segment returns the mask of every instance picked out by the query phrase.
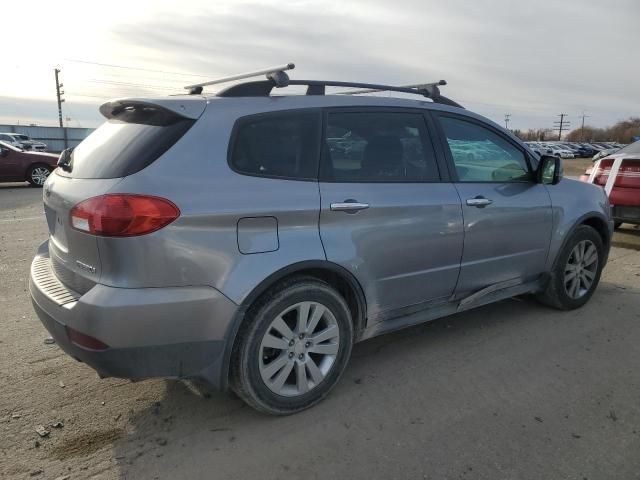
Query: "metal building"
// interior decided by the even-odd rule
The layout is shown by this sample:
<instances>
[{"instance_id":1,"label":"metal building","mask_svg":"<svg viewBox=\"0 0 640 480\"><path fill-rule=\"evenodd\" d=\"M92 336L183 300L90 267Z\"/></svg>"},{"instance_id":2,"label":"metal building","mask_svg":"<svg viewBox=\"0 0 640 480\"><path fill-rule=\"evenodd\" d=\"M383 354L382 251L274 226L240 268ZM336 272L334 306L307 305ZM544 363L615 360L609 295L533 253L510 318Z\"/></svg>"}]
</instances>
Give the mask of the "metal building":
<instances>
[{"instance_id":1,"label":"metal building","mask_svg":"<svg viewBox=\"0 0 640 480\"><path fill-rule=\"evenodd\" d=\"M59 152L68 147L75 147L95 129L91 128L58 127L40 126L7 125L0 125L0 133L16 133L28 135L32 139L44 142L47 146L47 151L52 152ZM65 132L67 140L65 144Z\"/></svg>"}]
</instances>

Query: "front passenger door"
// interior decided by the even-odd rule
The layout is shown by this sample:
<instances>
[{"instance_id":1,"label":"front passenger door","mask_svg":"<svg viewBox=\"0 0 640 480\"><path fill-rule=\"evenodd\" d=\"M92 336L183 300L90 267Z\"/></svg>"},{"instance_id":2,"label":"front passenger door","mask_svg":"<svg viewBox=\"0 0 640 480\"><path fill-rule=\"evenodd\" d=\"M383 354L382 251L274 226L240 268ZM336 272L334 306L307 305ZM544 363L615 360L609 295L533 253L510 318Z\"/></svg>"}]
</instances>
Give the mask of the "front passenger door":
<instances>
[{"instance_id":1,"label":"front passenger door","mask_svg":"<svg viewBox=\"0 0 640 480\"><path fill-rule=\"evenodd\" d=\"M464 296L488 286L508 281L525 282L534 279L544 272L551 237L552 221L551 201L545 186L537 183L524 150L495 128L471 117L443 113L438 115L452 176L461 199L464 219L464 246L460 277L456 290L456 296Z\"/></svg>"}]
</instances>

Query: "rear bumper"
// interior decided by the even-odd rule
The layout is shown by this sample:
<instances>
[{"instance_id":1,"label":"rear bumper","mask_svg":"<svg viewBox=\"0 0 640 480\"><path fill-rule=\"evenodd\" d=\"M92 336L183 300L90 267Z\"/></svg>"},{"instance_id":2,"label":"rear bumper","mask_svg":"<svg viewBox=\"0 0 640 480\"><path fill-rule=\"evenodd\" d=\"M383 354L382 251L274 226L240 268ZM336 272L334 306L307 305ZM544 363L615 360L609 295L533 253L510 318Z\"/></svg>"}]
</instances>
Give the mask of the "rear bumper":
<instances>
[{"instance_id":1,"label":"rear bumper","mask_svg":"<svg viewBox=\"0 0 640 480\"><path fill-rule=\"evenodd\" d=\"M125 378L136 380L154 377L187 378L201 378L215 387L224 387L227 379L223 377L224 355L238 307L221 293L211 287L179 287L136 289L115 288L98 284L82 296L72 291L61 292L65 287L41 267L48 259L48 250L45 242L34 259L29 283L32 300L37 315L60 347L68 354L92 367L100 376ZM103 350L93 350L72 342L69 336L70 329L95 338L109 346Z\"/></svg>"}]
</instances>

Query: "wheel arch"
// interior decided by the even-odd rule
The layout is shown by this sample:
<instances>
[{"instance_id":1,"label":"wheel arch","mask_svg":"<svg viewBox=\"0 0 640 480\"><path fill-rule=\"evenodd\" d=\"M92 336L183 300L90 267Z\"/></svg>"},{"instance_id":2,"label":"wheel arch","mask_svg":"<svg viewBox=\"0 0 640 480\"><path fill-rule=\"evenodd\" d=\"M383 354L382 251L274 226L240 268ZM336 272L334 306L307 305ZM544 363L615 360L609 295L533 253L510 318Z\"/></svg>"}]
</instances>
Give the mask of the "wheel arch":
<instances>
[{"instance_id":1,"label":"wheel arch","mask_svg":"<svg viewBox=\"0 0 640 480\"><path fill-rule=\"evenodd\" d=\"M588 226L594 229L600 236L603 242L605 249L605 264L608 257L611 239L611 234L608 221L601 213L594 212L590 212L578 218L568 230L564 237L562 242L556 252L555 252L551 268L555 268L558 257L565 247L577 229L581 226Z\"/></svg>"},{"instance_id":2,"label":"wheel arch","mask_svg":"<svg viewBox=\"0 0 640 480\"><path fill-rule=\"evenodd\" d=\"M238 333L245 320L245 314L254 302L274 286L290 277L303 275L317 278L326 282L337 290L345 299L350 309L354 325L354 340L358 340L366 325L366 301L363 289L353 274L343 267L330 261L322 260L313 260L295 263L273 273L258 284L243 300L240 305L227 335L220 379L220 389L224 391L228 388L231 356L238 338Z\"/></svg>"}]
</instances>

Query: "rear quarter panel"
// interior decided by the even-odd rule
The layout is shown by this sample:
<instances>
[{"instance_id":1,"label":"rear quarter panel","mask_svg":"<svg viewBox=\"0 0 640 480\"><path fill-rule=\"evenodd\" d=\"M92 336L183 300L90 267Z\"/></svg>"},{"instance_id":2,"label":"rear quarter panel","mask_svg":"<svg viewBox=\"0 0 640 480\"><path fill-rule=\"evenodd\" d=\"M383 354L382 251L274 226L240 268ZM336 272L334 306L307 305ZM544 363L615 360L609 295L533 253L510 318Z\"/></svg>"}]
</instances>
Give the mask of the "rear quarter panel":
<instances>
[{"instance_id":1,"label":"rear quarter panel","mask_svg":"<svg viewBox=\"0 0 640 480\"><path fill-rule=\"evenodd\" d=\"M217 289L237 304L241 303L260 282L275 272L297 262L325 259L318 229L320 202L318 183L314 181L297 181L254 177L239 174L231 170L227 163L227 152L231 131L236 118L244 113L230 103L214 102L185 136L150 166L122 180L110 193L135 193L161 196L174 202L182 212L180 218L161 230L148 235L130 238L98 238L100 255L103 267L101 283L128 288L165 286L207 285ZM262 253L242 254L238 244L238 223L241 218L271 217L277 219L277 250Z\"/></svg>"}]
</instances>

